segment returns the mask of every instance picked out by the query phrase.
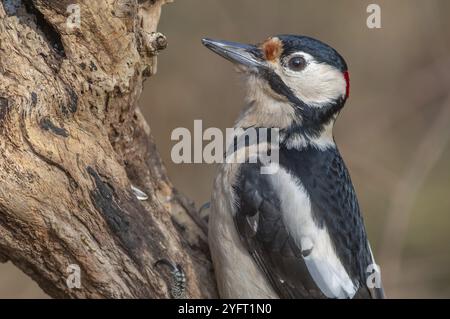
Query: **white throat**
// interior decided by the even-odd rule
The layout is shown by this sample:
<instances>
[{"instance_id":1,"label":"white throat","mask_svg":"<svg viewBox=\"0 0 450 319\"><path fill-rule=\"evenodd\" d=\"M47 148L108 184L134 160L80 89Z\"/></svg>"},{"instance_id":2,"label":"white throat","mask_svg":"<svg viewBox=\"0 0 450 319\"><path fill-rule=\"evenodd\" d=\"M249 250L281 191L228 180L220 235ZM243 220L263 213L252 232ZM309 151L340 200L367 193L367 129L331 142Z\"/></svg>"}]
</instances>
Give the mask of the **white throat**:
<instances>
[{"instance_id":1,"label":"white throat","mask_svg":"<svg viewBox=\"0 0 450 319\"><path fill-rule=\"evenodd\" d=\"M246 80L248 89L246 99L248 106L243 110L234 126L242 128L254 126L258 127L277 128L282 129L288 127L298 120L294 109L286 98L277 95L273 92L265 81L254 75L247 75Z\"/></svg>"}]
</instances>

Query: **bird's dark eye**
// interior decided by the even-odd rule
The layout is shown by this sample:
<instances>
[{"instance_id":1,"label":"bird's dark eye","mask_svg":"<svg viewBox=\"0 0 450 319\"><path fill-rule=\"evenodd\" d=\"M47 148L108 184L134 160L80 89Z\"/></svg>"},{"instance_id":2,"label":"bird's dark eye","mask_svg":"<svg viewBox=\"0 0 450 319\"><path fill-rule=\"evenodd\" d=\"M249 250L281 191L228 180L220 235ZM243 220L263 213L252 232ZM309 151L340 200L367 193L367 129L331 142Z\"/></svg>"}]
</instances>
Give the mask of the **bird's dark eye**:
<instances>
[{"instance_id":1,"label":"bird's dark eye","mask_svg":"<svg viewBox=\"0 0 450 319\"><path fill-rule=\"evenodd\" d=\"M296 56L289 59L287 64L288 68L294 71L300 71L304 69L306 65L306 62L304 58L300 56Z\"/></svg>"}]
</instances>

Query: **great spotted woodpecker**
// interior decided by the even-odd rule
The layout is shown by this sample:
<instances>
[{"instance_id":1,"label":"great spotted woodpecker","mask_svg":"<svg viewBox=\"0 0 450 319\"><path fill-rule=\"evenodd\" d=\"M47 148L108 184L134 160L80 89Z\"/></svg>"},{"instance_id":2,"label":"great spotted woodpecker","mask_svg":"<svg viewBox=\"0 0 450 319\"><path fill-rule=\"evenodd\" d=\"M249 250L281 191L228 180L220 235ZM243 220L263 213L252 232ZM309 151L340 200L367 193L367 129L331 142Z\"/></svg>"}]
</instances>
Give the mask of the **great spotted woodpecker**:
<instances>
[{"instance_id":1,"label":"great spotted woodpecker","mask_svg":"<svg viewBox=\"0 0 450 319\"><path fill-rule=\"evenodd\" d=\"M382 298L384 294L380 282L371 285L367 277L380 270L375 263L367 237L357 198L349 174L333 138L333 126L349 95L349 79L346 61L333 48L315 39L305 36L281 35L272 37L258 45L247 45L203 38L203 45L232 62L244 73L248 89L248 104L235 124L235 128L279 128L279 162L270 164L278 167L275 174L260 174L261 163L224 163L215 180L209 220L209 242L220 294L224 298Z\"/></svg>"}]
</instances>

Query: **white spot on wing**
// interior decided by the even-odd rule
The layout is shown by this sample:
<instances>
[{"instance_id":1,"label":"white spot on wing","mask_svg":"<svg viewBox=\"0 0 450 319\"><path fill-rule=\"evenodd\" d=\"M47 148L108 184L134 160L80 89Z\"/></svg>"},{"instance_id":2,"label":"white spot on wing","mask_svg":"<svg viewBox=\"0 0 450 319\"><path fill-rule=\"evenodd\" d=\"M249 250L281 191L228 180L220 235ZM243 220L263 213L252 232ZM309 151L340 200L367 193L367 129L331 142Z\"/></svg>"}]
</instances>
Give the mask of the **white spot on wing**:
<instances>
[{"instance_id":1,"label":"white spot on wing","mask_svg":"<svg viewBox=\"0 0 450 319\"><path fill-rule=\"evenodd\" d=\"M314 245L313 241L308 237L302 237L300 243L301 241L301 246L302 254L305 251L311 251L313 249Z\"/></svg>"},{"instance_id":2,"label":"white spot on wing","mask_svg":"<svg viewBox=\"0 0 450 319\"><path fill-rule=\"evenodd\" d=\"M246 217L247 221L248 222L253 233L256 234L258 229L259 212L258 212L253 216L248 216Z\"/></svg>"}]
</instances>

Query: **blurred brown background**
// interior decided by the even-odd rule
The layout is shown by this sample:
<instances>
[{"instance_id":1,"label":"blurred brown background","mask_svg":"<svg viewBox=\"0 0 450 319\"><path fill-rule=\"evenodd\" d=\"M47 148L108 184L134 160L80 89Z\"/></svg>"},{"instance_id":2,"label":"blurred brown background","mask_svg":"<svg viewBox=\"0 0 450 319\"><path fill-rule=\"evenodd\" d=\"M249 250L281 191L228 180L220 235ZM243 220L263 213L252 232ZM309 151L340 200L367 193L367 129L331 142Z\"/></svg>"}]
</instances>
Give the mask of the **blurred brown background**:
<instances>
[{"instance_id":1,"label":"blurred brown background","mask_svg":"<svg viewBox=\"0 0 450 319\"><path fill-rule=\"evenodd\" d=\"M205 36L236 41L256 43L272 35L283 33L303 34L319 38L336 48L348 62L351 79L351 96L336 125L335 137L349 168L359 197L375 256L381 267L386 292L389 297L414 298L441 298L450 297L450 142L450 0L399 0L395 1L327 0L179 0L164 7L159 30L168 37L169 46L159 57L158 74L147 82L140 104L149 122L172 181L179 189L195 200L198 207L209 199L215 166L204 164L174 165L170 158L170 149L176 143L170 140L171 131L178 126L193 129L193 119L203 119L203 127L231 127L243 103L244 92L230 64L201 46L200 39ZM0 298L46 297L39 288L11 265L0 265ZM381 5L382 29L367 29L367 7L371 2Z\"/></svg>"}]
</instances>

